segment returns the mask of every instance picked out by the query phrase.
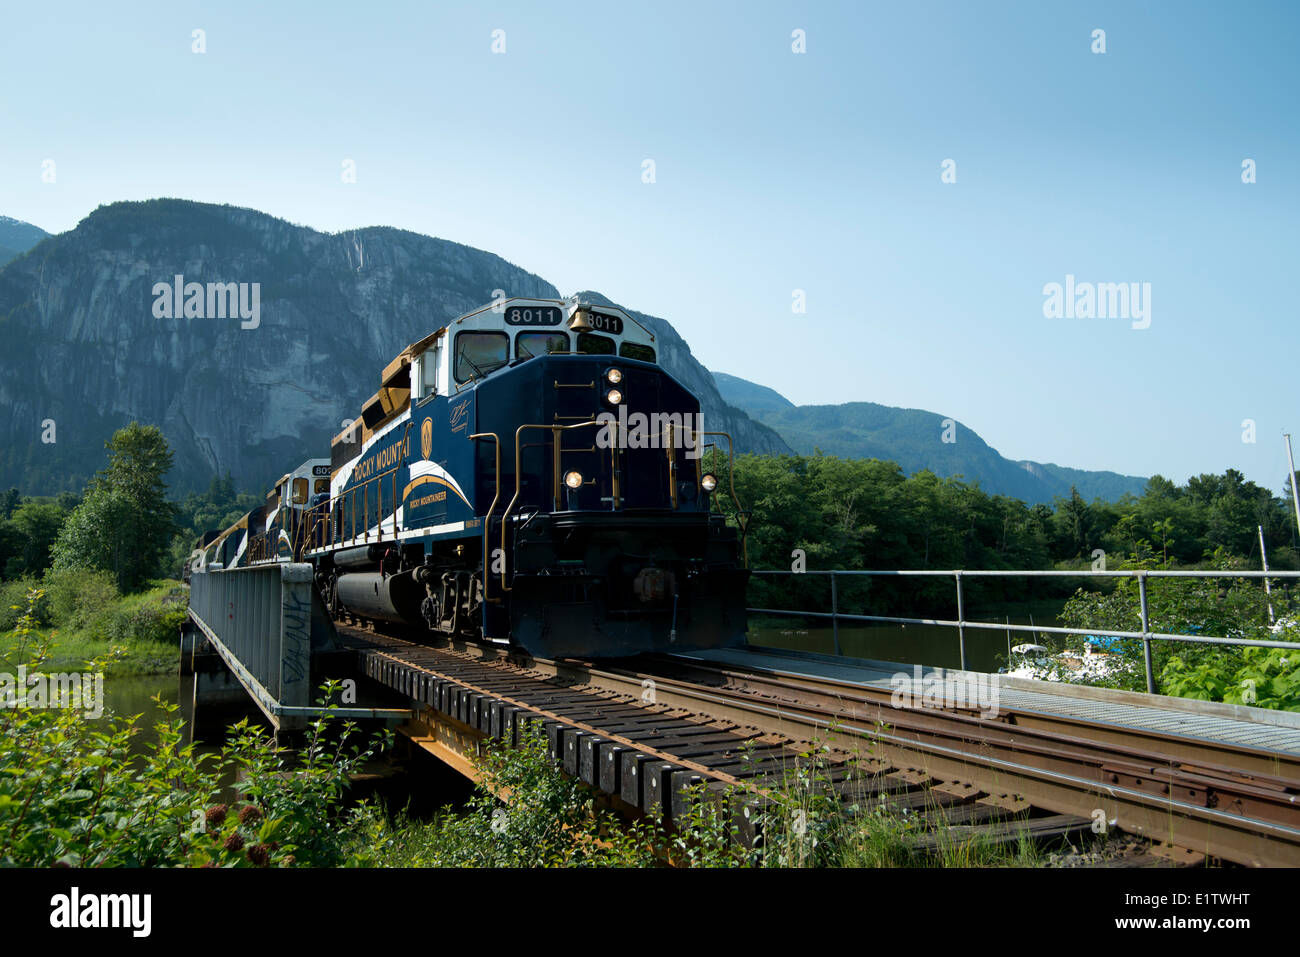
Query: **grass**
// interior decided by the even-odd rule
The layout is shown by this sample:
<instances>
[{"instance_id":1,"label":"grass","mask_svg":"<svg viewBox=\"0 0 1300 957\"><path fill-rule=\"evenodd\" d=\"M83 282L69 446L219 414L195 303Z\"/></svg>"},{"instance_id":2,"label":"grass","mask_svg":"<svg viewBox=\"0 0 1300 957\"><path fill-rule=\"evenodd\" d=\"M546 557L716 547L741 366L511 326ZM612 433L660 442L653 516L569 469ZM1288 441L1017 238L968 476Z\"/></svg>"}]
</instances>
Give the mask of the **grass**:
<instances>
[{"instance_id":1,"label":"grass","mask_svg":"<svg viewBox=\"0 0 1300 957\"><path fill-rule=\"evenodd\" d=\"M56 629L33 632L33 637L50 640L50 655L41 665L40 670L44 672L73 672L83 670L88 661L110 655L105 673L109 676L124 677L163 675L175 673L178 666L178 644L143 641L128 645L115 645L82 631L69 634ZM11 659L17 654L18 650L10 634L0 637L0 658Z\"/></svg>"},{"instance_id":2,"label":"grass","mask_svg":"<svg viewBox=\"0 0 1300 957\"><path fill-rule=\"evenodd\" d=\"M87 605L81 593L61 602L57 593L42 607L40 624L27 636L8 630L0 634L0 659L11 661L21 659L25 646L49 638L48 658L40 665L43 671L80 671L88 661L112 654L105 673L116 677L174 674L178 666L178 630L186 612L186 594L181 581L156 580L144 591L121 597L114 592L99 592L99 599ZM76 589L73 580L53 583L55 588ZM14 596L6 595L12 605Z\"/></svg>"}]
</instances>

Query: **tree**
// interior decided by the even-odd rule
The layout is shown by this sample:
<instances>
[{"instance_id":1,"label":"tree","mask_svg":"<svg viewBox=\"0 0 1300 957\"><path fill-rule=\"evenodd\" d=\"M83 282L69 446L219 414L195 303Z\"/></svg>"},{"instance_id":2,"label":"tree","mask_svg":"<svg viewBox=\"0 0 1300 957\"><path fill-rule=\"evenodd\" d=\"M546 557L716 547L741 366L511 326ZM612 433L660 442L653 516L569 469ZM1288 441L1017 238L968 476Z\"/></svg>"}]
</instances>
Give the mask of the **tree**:
<instances>
[{"instance_id":1,"label":"tree","mask_svg":"<svg viewBox=\"0 0 1300 957\"><path fill-rule=\"evenodd\" d=\"M119 590L125 593L139 588L158 571L175 530L173 506L166 500L165 474L171 469L172 453L158 427L132 424L116 432L106 446L110 453L109 466L92 481L81 504L70 515L53 547L54 565L61 568L98 568L114 574Z\"/></svg>"},{"instance_id":2,"label":"tree","mask_svg":"<svg viewBox=\"0 0 1300 957\"><path fill-rule=\"evenodd\" d=\"M1178 497L1179 490L1175 483L1157 473L1149 479L1145 491L1144 498L1152 499L1165 498L1173 499Z\"/></svg>"},{"instance_id":3,"label":"tree","mask_svg":"<svg viewBox=\"0 0 1300 957\"><path fill-rule=\"evenodd\" d=\"M1090 549L1090 537L1092 529L1092 511L1076 488L1072 486L1069 499L1058 501L1057 515L1058 535L1063 549L1076 558L1087 554Z\"/></svg>"},{"instance_id":4,"label":"tree","mask_svg":"<svg viewBox=\"0 0 1300 957\"><path fill-rule=\"evenodd\" d=\"M20 544L16 554L5 569L5 577L16 578L25 575L40 575L49 565L51 548L68 514L59 505L29 500L14 510L9 523L19 537ZM19 567L13 567L16 561Z\"/></svg>"}]
</instances>

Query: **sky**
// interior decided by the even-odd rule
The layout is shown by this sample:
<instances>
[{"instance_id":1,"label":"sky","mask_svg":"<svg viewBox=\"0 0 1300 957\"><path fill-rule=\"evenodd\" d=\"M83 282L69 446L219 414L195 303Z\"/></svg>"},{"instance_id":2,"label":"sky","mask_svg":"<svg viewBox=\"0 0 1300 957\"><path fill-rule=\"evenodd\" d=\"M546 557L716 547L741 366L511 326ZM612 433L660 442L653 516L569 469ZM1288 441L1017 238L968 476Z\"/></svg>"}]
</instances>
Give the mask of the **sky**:
<instances>
[{"instance_id":1,"label":"sky","mask_svg":"<svg viewBox=\"0 0 1300 957\"><path fill-rule=\"evenodd\" d=\"M1287 471L1282 432L1297 429L1295 280L1300 189L1300 4L1290 3L604 3L58 3L7 4L0 34L0 214L64 232L102 203L168 196L251 207L323 231L391 224L488 250L552 282L565 294L591 288L630 308L669 318L705 366L772 386L798 405L863 401L930 410L958 419L1007 457L1176 479L1232 468L1277 491ZM1146 318L1044 315L1049 283L1138 283Z\"/></svg>"}]
</instances>

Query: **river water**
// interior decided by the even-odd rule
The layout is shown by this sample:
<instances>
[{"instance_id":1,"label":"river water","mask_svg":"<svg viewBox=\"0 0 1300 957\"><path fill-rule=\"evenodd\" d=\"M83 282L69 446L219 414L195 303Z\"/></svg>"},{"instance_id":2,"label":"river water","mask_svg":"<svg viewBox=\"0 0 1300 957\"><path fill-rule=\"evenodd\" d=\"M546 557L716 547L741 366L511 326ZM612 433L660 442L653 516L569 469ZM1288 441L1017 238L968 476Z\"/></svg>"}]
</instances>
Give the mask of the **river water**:
<instances>
[{"instance_id":1,"label":"river water","mask_svg":"<svg viewBox=\"0 0 1300 957\"><path fill-rule=\"evenodd\" d=\"M840 651L844 656L900 663L953 668L962 667L958 629L940 626L920 625L841 623L838 630ZM836 653L833 628L823 620L791 618L751 617L748 635L749 644L832 655ZM1031 633L968 628L965 632L966 662L968 670L994 673L1008 664L1009 647L1029 642L1048 643L1051 639ZM1041 602L1033 605L980 616L980 620L1001 620L1008 617L1011 624L1055 626L1061 603Z\"/></svg>"},{"instance_id":2,"label":"river water","mask_svg":"<svg viewBox=\"0 0 1300 957\"><path fill-rule=\"evenodd\" d=\"M104 686L105 710L121 716L143 715L136 723L142 732L136 735L133 750L142 753L146 745L158 741L154 726L165 717L164 713L152 699L153 695L161 695L162 700L170 704L176 704L179 696L178 678L175 674L115 677L110 674L105 679Z\"/></svg>"}]
</instances>

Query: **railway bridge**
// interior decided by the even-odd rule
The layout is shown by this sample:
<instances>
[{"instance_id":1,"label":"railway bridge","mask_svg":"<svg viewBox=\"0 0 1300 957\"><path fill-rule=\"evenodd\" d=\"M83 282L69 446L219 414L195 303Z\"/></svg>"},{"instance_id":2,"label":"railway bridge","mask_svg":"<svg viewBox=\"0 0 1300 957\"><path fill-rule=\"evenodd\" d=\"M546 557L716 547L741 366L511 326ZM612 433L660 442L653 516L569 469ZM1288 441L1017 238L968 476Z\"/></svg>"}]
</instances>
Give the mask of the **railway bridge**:
<instances>
[{"instance_id":1,"label":"railway bridge","mask_svg":"<svg viewBox=\"0 0 1300 957\"><path fill-rule=\"evenodd\" d=\"M622 812L679 820L696 800L718 800L733 809L742 841L759 844L772 795L812 760L825 761L817 776L850 807L879 806L916 816L920 849L969 834L996 842L1115 830L1148 838L1151 851L1128 864L1222 862L1277 866L1300 865L1300 714L991 674L758 646L612 660L538 659L517 651L332 621L313 587L309 564L271 563L226 570L211 567L193 572L188 617L181 635L182 673L193 678L194 727L215 701L249 698L287 742L324 708L313 700L321 681L341 678L356 693L331 713L386 725L473 780L476 754L488 737L515 744L531 727L545 731L552 758ZM942 625L954 628L964 651L967 630L1067 631L966 620L961 581L1001 572L920 572L829 572L832 596L843 575L951 575L956 580L958 615L954 620L853 615L832 607L818 612L752 609L755 614L828 619L838 652L841 620ZM1142 575L1141 631L1105 633L1142 640L1150 682L1151 643L1162 640L1295 647L1287 643L1151 632L1144 597L1148 572Z\"/></svg>"}]
</instances>

